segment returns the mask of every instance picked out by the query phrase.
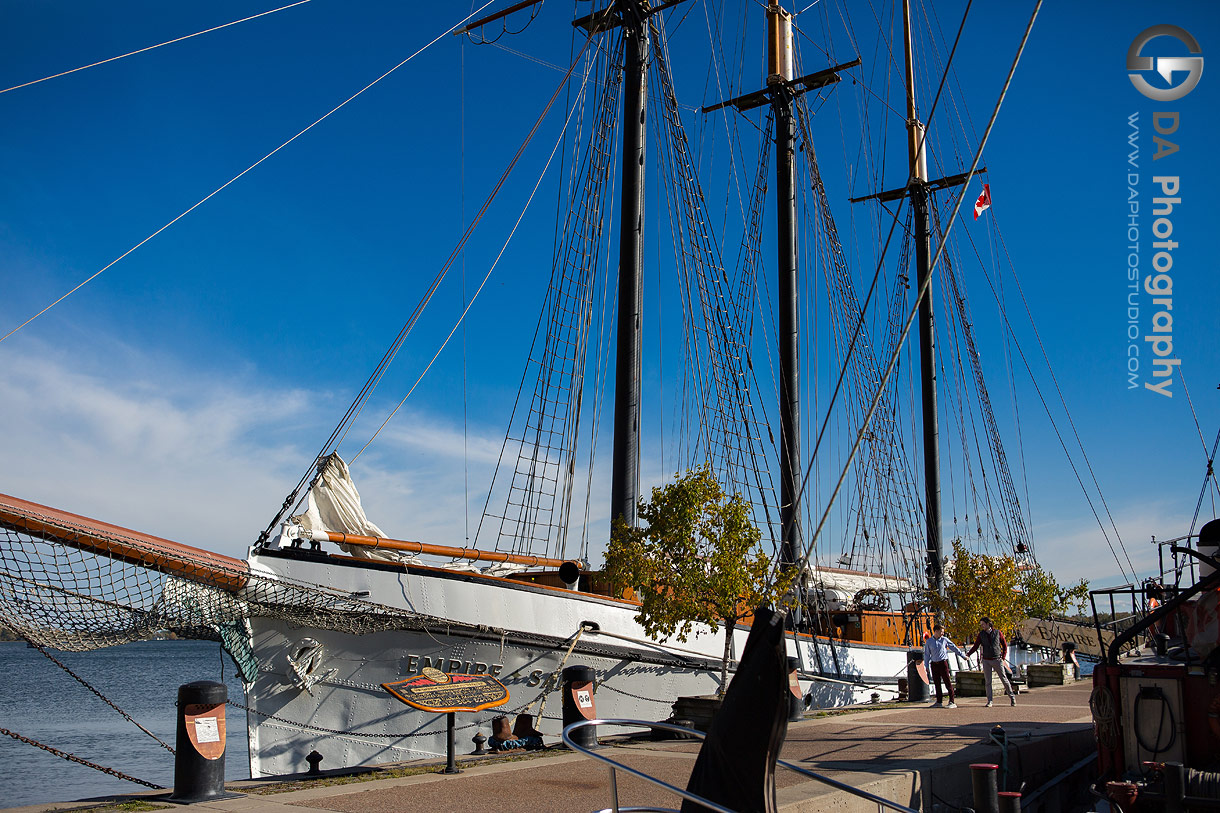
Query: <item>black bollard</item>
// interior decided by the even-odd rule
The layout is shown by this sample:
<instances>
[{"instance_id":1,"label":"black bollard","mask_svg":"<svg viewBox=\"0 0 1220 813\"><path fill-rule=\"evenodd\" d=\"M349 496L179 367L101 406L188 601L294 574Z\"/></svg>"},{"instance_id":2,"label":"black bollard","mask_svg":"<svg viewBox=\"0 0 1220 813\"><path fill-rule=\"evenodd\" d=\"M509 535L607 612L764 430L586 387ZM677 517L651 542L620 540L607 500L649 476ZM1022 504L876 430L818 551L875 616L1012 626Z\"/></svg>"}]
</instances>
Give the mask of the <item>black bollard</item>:
<instances>
[{"instance_id":1,"label":"black bollard","mask_svg":"<svg viewBox=\"0 0 1220 813\"><path fill-rule=\"evenodd\" d=\"M973 805L976 813L998 813L998 794L997 777L998 765L989 763L970 764L972 775Z\"/></svg>"},{"instance_id":2,"label":"black bollard","mask_svg":"<svg viewBox=\"0 0 1220 813\"><path fill-rule=\"evenodd\" d=\"M798 675L799 667L799 660L794 657L787 657L787 663L789 678L789 705L788 722L802 721L804 717L804 697L799 685Z\"/></svg>"},{"instance_id":3,"label":"black bollard","mask_svg":"<svg viewBox=\"0 0 1220 813\"><path fill-rule=\"evenodd\" d=\"M1021 813L1021 800L1022 794L1019 792L1002 791L998 793L998 805L1000 813Z\"/></svg>"},{"instance_id":4,"label":"black bollard","mask_svg":"<svg viewBox=\"0 0 1220 813\"><path fill-rule=\"evenodd\" d=\"M927 701L929 697L929 684L920 672L919 668L923 663L923 651L919 649L913 649L907 651L907 667L908 701L913 702Z\"/></svg>"},{"instance_id":5,"label":"black bollard","mask_svg":"<svg viewBox=\"0 0 1220 813\"><path fill-rule=\"evenodd\" d=\"M580 721L596 719L596 712L594 698L594 686L595 672L591 667L580 665L566 667L562 673L563 686L562 699L563 727ZM597 739L596 726L587 726L573 731L571 738L576 744L586 748L594 748L598 746Z\"/></svg>"},{"instance_id":6,"label":"black bollard","mask_svg":"<svg viewBox=\"0 0 1220 813\"><path fill-rule=\"evenodd\" d=\"M174 789L168 801L187 804L235 797L224 790L225 713L228 691L224 684L210 681L199 681L179 686Z\"/></svg>"}]
</instances>

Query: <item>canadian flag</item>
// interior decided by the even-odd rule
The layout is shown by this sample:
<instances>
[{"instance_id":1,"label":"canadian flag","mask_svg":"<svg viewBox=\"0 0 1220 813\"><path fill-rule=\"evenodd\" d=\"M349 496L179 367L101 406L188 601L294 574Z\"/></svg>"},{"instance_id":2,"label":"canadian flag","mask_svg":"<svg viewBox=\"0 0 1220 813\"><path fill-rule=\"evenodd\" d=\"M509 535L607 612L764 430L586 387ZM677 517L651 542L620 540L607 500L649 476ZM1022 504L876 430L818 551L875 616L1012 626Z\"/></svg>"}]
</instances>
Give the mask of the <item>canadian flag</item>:
<instances>
[{"instance_id":1,"label":"canadian flag","mask_svg":"<svg viewBox=\"0 0 1220 813\"><path fill-rule=\"evenodd\" d=\"M991 203L991 198L989 188L989 184L984 184L983 189L974 206L974 218L976 221L981 213L990 207Z\"/></svg>"}]
</instances>

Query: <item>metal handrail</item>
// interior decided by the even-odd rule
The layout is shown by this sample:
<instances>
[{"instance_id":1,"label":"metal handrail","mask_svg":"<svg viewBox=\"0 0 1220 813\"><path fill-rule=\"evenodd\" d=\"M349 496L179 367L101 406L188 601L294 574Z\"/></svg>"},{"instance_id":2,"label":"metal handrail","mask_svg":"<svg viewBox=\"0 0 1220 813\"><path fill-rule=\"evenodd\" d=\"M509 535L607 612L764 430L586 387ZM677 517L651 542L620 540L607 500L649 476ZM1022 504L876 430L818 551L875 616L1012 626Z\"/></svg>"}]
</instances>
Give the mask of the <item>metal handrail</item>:
<instances>
[{"instance_id":1,"label":"metal handrail","mask_svg":"<svg viewBox=\"0 0 1220 813\"><path fill-rule=\"evenodd\" d=\"M668 723L615 718L607 719L581 720L566 727L562 731L562 741L570 748L605 763L610 766L610 781L613 798L613 806L596 813L678 813L674 809L646 807L619 807L618 802L615 769L620 769L631 775L671 791L684 799L694 802L718 813L737 813L731 809L665 782L576 743L570 736L571 732L587 726L607 725L666 730L703 740L707 737L703 732ZM886 808L904 813L918 813L913 809L872 794L783 760L777 760L777 764L802 774L829 786L877 804L879 809Z\"/></svg>"}]
</instances>

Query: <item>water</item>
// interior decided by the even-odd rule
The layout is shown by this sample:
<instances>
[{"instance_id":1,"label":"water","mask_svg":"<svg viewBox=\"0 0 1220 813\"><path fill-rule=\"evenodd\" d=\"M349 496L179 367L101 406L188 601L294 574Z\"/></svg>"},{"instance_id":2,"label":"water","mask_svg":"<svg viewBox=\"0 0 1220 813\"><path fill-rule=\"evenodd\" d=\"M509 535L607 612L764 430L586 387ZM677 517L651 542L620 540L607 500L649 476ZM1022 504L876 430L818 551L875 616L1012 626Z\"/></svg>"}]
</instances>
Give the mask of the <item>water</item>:
<instances>
[{"instance_id":1,"label":"water","mask_svg":"<svg viewBox=\"0 0 1220 813\"><path fill-rule=\"evenodd\" d=\"M39 652L22 642L0 642L0 727L87 760L169 788L173 785L174 757ZM148 641L84 653L50 652L142 725L170 745L175 747L177 690L180 685L200 680L222 681L228 685L230 699L244 702L244 694L234 666L216 643L195 641ZM0 735L0 808L66 801L148 789L63 759L21 741ZM244 711L230 707L227 711L226 780L249 778Z\"/></svg>"}]
</instances>

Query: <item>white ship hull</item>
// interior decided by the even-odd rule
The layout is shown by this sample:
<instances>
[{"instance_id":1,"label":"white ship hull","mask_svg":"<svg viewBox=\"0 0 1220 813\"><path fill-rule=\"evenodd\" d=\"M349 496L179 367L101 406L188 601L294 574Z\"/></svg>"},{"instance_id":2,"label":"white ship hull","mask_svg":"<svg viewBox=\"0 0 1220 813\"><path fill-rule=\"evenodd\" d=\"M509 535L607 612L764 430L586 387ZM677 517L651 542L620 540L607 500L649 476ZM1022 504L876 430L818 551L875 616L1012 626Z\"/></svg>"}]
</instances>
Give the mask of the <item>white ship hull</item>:
<instances>
[{"instance_id":1,"label":"white ship hull","mask_svg":"<svg viewBox=\"0 0 1220 813\"><path fill-rule=\"evenodd\" d=\"M467 572L331 557L323 561L272 552L251 556L252 572L322 584L431 619L419 628L358 635L295 626L257 617L250 622L257 677L247 690L251 774L258 777L306 771L310 752L321 753L325 769L440 757L446 754L446 715L421 712L398 702L380 684L406 678L429 666L452 673L491 673L507 687L511 696L503 707L476 713L457 713L457 753L469 753L476 726L487 736L493 716L534 713L536 727L553 743L561 730L560 672L567 666L584 665L596 670L596 709L599 716L665 720L678 696L711 694L719 687L723 634L704 629L685 643L649 641L634 617L639 608L630 602ZM830 707L868 701L875 691L884 701L896 697L896 677L905 668L905 650L793 635L788 645L806 675L823 675L826 679L801 680L802 690L816 707ZM739 657L749 629L735 633L733 657Z\"/></svg>"}]
</instances>

